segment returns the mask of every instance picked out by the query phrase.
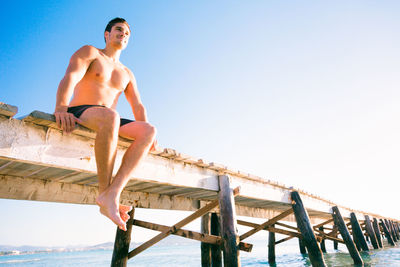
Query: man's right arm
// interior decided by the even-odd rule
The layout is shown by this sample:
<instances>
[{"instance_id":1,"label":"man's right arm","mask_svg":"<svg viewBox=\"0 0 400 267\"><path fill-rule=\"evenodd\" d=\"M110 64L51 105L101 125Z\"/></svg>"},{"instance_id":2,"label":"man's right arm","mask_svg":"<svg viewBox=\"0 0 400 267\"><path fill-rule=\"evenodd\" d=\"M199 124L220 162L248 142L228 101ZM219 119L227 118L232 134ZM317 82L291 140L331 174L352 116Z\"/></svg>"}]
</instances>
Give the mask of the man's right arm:
<instances>
[{"instance_id":1,"label":"man's right arm","mask_svg":"<svg viewBox=\"0 0 400 267\"><path fill-rule=\"evenodd\" d=\"M76 85L84 76L91 63L96 57L97 49L91 46L84 46L74 53L71 58L67 69L65 74L58 87L57 95L56 100L56 105L54 114L56 118L57 125L63 130L67 132L71 132L75 126L75 122L79 122L80 120L74 117L71 113L67 113L68 105Z\"/></svg>"}]
</instances>

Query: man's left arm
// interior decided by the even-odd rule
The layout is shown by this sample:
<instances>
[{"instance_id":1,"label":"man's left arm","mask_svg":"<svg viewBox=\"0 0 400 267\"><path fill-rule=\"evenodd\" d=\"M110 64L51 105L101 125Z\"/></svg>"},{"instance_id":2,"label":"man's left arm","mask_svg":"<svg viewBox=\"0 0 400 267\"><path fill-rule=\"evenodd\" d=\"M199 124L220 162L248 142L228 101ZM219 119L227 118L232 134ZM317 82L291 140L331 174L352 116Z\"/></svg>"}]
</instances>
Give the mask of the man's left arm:
<instances>
[{"instance_id":1,"label":"man's left arm","mask_svg":"<svg viewBox=\"0 0 400 267\"><path fill-rule=\"evenodd\" d=\"M130 81L127 86L125 90L125 94L126 98L132 109L132 111L136 121L141 121L148 122L146 109L145 108L141 101L140 95L137 86L136 80L133 74L130 70L127 69L128 72L130 77Z\"/></svg>"}]
</instances>

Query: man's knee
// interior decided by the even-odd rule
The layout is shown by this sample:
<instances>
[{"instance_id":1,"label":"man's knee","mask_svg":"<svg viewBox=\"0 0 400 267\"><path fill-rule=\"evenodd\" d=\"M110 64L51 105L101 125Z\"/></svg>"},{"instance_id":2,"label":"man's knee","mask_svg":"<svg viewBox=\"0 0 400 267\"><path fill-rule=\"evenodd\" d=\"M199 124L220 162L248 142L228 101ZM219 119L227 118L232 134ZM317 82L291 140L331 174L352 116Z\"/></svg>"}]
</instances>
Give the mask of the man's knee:
<instances>
[{"instance_id":1,"label":"man's knee","mask_svg":"<svg viewBox=\"0 0 400 267\"><path fill-rule=\"evenodd\" d=\"M151 124L147 124L148 129L147 130L147 135L150 137L148 138L154 139L157 133L157 129L152 125Z\"/></svg>"},{"instance_id":2,"label":"man's knee","mask_svg":"<svg viewBox=\"0 0 400 267\"><path fill-rule=\"evenodd\" d=\"M139 138L142 142L149 143L153 142L155 138L157 132L156 128L152 125L148 123L145 123L143 126L144 128L142 132L140 137Z\"/></svg>"},{"instance_id":3,"label":"man's knee","mask_svg":"<svg viewBox=\"0 0 400 267\"><path fill-rule=\"evenodd\" d=\"M101 112L100 116L99 125L99 130L104 129L112 129L116 131L119 129L120 123L120 116L117 111L113 110L115 109L107 108L105 107Z\"/></svg>"}]
</instances>

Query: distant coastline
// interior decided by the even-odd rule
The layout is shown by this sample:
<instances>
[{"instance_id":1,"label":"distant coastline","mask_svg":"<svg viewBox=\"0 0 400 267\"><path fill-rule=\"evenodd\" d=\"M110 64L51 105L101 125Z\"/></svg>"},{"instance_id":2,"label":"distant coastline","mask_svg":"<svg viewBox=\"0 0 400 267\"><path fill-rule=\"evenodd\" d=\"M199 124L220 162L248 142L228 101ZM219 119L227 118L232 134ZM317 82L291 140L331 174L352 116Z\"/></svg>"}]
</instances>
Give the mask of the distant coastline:
<instances>
[{"instance_id":1,"label":"distant coastline","mask_svg":"<svg viewBox=\"0 0 400 267\"><path fill-rule=\"evenodd\" d=\"M86 251L97 250L113 250L113 242L108 242L92 246L80 246L58 247L54 247L32 246L8 246L0 245L0 256L20 255L33 254L45 253L64 252Z\"/></svg>"},{"instance_id":2,"label":"distant coastline","mask_svg":"<svg viewBox=\"0 0 400 267\"><path fill-rule=\"evenodd\" d=\"M33 254L45 253L66 252L88 251L101 250L113 250L114 245L113 241L89 246L68 246L64 247L60 246L52 246L54 247L46 246L32 246L28 245L22 246L16 246L0 245L0 256L20 255ZM167 246L175 245L192 244L198 242L196 241L176 236L171 236L166 239L162 240L158 245L169 245ZM138 246L143 242L131 242L130 247L132 248Z\"/></svg>"}]
</instances>

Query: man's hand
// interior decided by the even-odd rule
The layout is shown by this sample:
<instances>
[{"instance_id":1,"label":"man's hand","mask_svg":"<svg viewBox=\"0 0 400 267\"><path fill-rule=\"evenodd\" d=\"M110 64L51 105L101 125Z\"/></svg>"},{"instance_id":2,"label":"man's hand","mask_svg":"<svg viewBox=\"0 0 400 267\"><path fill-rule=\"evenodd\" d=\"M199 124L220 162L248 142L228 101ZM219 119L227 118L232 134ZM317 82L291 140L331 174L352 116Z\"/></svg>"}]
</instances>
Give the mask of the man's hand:
<instances>
[{"instance_id":1,"label":"man's hand","mask_svg":"<svg viewBox=\"0 0 400 267\"><path fill-rule=\"evenodd\" d=\"M67 132L65 133L69 133L73 131L75 127L75 123L82 123L82 121L78 118L75 117L72 113L64 112L54 112L55 118L56 116L56 120L57 126L62 130Z\"/></svg>"}]
</instances>

